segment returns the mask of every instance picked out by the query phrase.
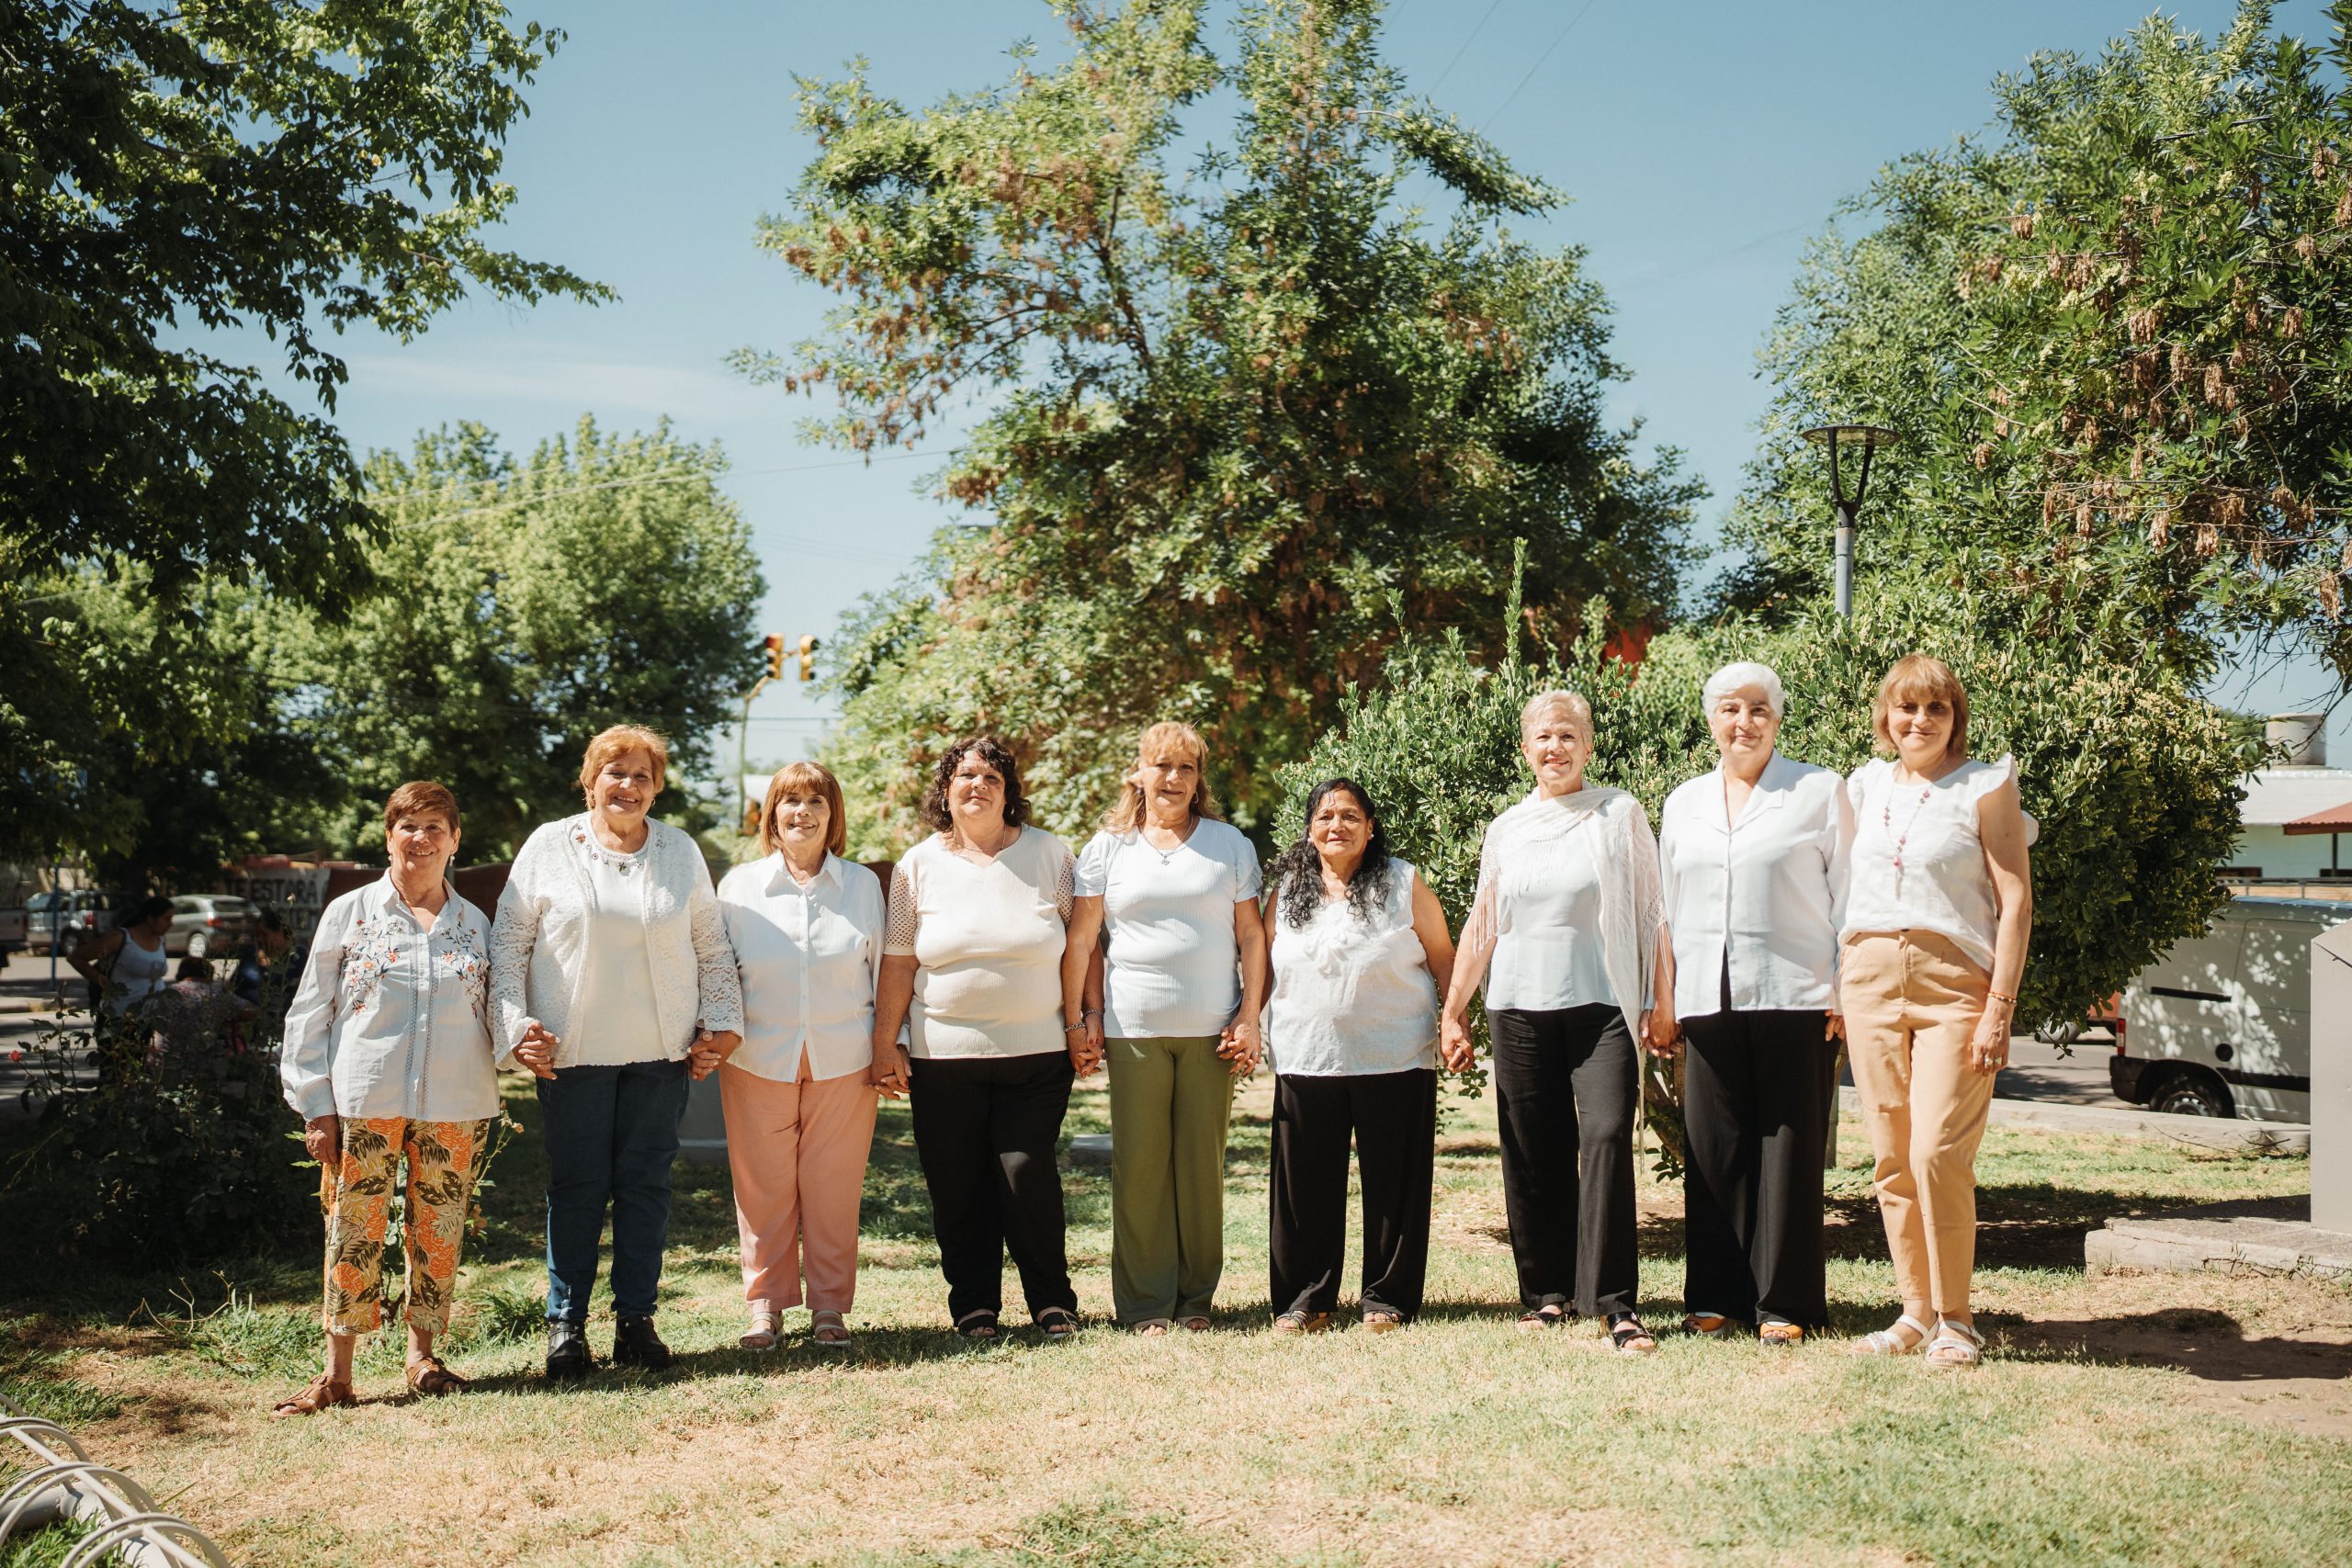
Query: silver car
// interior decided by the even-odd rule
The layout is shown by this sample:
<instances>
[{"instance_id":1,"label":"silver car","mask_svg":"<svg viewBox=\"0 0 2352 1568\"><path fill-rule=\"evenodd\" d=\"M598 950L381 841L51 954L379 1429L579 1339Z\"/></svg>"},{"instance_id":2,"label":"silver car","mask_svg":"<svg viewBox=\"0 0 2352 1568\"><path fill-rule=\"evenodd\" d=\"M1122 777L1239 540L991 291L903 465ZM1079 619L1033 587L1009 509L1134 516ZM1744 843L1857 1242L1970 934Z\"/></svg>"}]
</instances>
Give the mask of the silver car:
<instances>
[{"instance_id":1,"label":"silver car","mask_svg":"<svg viewBox=\"0 0 2352 1568\"><path fill-rule=\"evenodd\" d=\"M165 953L198 957L234 953L250 937L255 926L255 908L243 897L222 894L209 894L172 897L173 920L164 939Z\"/></svg>"}]
</instances>

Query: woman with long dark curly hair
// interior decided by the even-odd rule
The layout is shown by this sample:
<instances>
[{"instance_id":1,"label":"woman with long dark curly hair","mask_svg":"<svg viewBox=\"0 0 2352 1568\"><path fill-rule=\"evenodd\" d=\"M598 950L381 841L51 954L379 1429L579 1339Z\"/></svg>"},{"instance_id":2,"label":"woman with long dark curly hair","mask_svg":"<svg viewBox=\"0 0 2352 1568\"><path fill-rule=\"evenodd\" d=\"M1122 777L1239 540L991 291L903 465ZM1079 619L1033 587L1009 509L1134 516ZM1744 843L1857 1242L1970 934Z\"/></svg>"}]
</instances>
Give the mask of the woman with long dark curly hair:
<instances>
[{"instance_id":1,"label":"woman with long dark curly hair","mask_svg":"<svg viewBox=\"0 0 2352 1568\"><path fill-rule=\"evenodd\" d=\"M1074 895L1074 856L1057 838L1030 824L1012 753L994 738L976 737L953 745L942 755L922 811L934 832L900 859L892 876L872 1043L886 1083L910 1074L913 1132L931 1199L954 1326L967 1338L997 1338L1004 1254L1014 1260L1033 1321L1053 1340L1068 1339L1079 1325L1066 1261L1064 1205L1055 1150L1075 1073L1062 1022L1061 967ZM910 1027L912 1060L898 1041L902 1021Z\"/></svg>"},{"instance_id":2,"label":"woman with long dark curly hair","mask_svg":"<svg viewBox=\"0 0 2352 1568\"><path fill-rule=\"evenodd\" d=\"M1430 1228L1439 1034L1438 999L1448 984L1454 951L1440 903L1410 864L1393 856L1367 792L1351 779L1334 778L1318 784L1306 802L1306 833L1276 860L1264 923L1270 931L1272 987L1263 1032L1276 1079L1271 1184L1271 1292L1277 1333L1314 1333L1332 1327L1345 1244L1349 1145L1354 1139L1363 1204L1362 1322L1372 1332L1394 1330L1416 1315L1421 1303Z\"/></svg>"}]
</instances>

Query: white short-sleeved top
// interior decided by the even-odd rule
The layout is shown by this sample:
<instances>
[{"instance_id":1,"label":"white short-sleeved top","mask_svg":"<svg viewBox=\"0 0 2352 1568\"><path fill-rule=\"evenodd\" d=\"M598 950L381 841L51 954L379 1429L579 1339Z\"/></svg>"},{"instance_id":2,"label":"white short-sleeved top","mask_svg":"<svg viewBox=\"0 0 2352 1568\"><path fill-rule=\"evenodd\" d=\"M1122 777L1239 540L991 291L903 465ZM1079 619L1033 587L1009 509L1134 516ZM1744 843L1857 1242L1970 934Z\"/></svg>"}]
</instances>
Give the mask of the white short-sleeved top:
<instances>
[{"instance_id":1,"label":"white short-sleeved top","mask_svg":"<svg viewBox=\"0 0 2352 1568\"><path fill-rule=\"evenodd\" d=\"M1073 896L1074 859L1062 840L1036 827L1025 827L994 858L980 863L956 853L943 835L918 842L895 866L890 892L885 953L915 957L919 964L909 1018L911 1055L917 1059L1024 1055L1065 1049L1060 971Z\"/></svg>"},{"instance_id":2,"label":"white short-sleeved top","mask_svg":"<svg viewBox=\"0 0 2352 1568\"><path fill-rule=\"evenodd\" d=\"M1327 1077L1385 1074L1437 1066L1438 998L1426 953L1413 926L1412 894L1417 874L1408 863L1391 857L1387 895L1381 904L1359 917L1351 900L1327 898L1305 927L1292 926L1278 900L1267 917L1272 927L1271 997L1261 1021L1269 1061L1277 1076Z\"/></svg>"},{"instance_id":3,"label":"white short-sleeved top","mask_svg":"<svg viewBox=\"0 0 2352 1568\"><path fill-rule=\"evenodd\" d=\"M876 988L884 933L884 898L879 880L869 869L829 853L817 875L804 889L792 875L780 851L733 868L718 882L718 896L730 945L735 952L744 1000L743 1041L728 1064L755 1077L789 1083L798 1078L805 1052L810 1078L824 1081L865 1070L871 1064Z\"/></svg>"},{"instance_id":4,"label":"white short-sleeved top","mask_svg":"<svg viewBox=\"0 0 2352 1568\"><path fill-rule=\"evenodd\" d=\"M1727 818L1721 766L1685 784L1669 795L1661 812L1658 843L1667 914L1676 962L1674 1002L1678 1020L1720 1011L1726 968L1733 1010L1836 1010L1838 934L1847 893L1853 821L1842 778L1834 772L1774 754L1769 761L1735 822Z\"/></svg>"},{"instance_id":5,"label":"white short-sleeved top","mask_svg":"<svg viewBox=\"0 0 2352 1568\"><path fill-rule=\"evenodd\" d=\"M1247 837L1226 822L1201 818L1175 851L1161 852L1138 832L1118 835L1099 831L1077 858L1076 894L1103 898L1108 943L1105 981L1105 1032L1114 1038L1194 1037L1217 1033L1229 1022L1240 1000L1235 906L1256 901L1261 886L1258 856Z\"/></svg>"},{"instance_id":6,"label":"white short-sleeved top","mask_svg":"<svg viewBox=\"0 0 2352 1568\"><path fill-rule=\"evenodd\" d=\"M1995 890L1979 832L1977 807L1982 798L2016 776L2015 759L2006 754L1996 763L1969 760L1929 784L1896 782L1894 762L1882 759L1867 762L1848 778L1847 789L1857 824L1840 940L1862 933L1921 929L1945 936L1988 974L1993 965L1998 916ZM2028 844L2038 835L2037 826L2030 816L2026 819Z\"/></svg>"}]
</instances>

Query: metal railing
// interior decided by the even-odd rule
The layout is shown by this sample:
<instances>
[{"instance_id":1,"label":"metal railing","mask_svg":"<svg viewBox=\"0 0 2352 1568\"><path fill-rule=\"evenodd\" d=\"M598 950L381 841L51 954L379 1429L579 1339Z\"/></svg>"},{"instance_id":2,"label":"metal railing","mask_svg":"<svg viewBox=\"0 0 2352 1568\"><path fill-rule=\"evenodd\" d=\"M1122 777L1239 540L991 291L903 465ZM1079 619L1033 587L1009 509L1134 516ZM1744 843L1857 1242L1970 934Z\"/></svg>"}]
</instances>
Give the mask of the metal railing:
<instances>
[{"instance_id":1,"label":"metal railing","mask_svg":"<svg viewBox=\"0 0 2352 1568\"><path fill-rule=\"evenodd\" d=\"M187 1521L161 1510L143 1486L129 1475L94 1461L76 1438L57 1423L29 1414L0 1396L0 1434L11 1438L31 1456L34 1467L0 1490L0 1543L18 1530L78 1520L92 1528L64 1556L60 1568L91 1568L112 1554L136 1568L229 1568L228 1561L215 1543Z\"/></svg>"}]
</instances>

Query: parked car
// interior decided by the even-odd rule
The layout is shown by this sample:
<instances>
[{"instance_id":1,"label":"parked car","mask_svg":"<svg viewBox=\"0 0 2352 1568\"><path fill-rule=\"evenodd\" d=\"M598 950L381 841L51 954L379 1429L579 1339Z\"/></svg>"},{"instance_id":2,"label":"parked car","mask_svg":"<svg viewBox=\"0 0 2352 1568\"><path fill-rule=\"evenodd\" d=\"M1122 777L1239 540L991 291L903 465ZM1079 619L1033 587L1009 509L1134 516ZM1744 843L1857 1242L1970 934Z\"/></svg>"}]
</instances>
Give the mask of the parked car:
<instances>
[{"instance_id":1,"label":"parked car","mask_svg":"<svg viewBox=\"0 0 2352 1568\"><path fill-rule=\"evenodd\" d=\"M0 968L5 968L8 959L17 952L24 950L29 943L29 915L26 908L20 907L0 908Z\"/></svg>"},{"instance_id":2,"label":"parked car","mask_svg":"<svg viewBox=\"0 0 2352 1568\"><path fill-rule=\"evenodd\" d=\"M122 906L119 895L87 889L40 892L28 901L28 942L33 948L62 956L69 953L94 936L112 929L114 911Z\"/></svg>"},{"instance_id":3,"label":"parked car","mask_svg":"<svg viewBox=\"0 0 2352 1568\"><path fill-rule=\"evenodd\" d=\"M164 941L166 954L203 957L212 954L232 954L249 938L254 928L256 911L254 904L240 897L221 893L175 897L171 900L175 916Z\"/></svg>"},{"instance_id":4,"label":"parked car","mask_svg":"<svg viewBox=\"0 0 2352 1568\"><path fill-rule=\"evenodd\" d=\"M2142 972L2122 994L2122 1030L2109 1065L2111 1087L2120 1099L2160 1111L2295 1122L2309 1121L2311 1105L2310 943L2324 931L2352 918L2352 905L2327 899L2237 897L2221 912L2204 934L2184 941Z\"/></svg>"}]
</instances>

